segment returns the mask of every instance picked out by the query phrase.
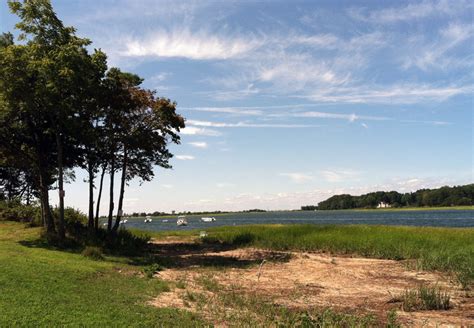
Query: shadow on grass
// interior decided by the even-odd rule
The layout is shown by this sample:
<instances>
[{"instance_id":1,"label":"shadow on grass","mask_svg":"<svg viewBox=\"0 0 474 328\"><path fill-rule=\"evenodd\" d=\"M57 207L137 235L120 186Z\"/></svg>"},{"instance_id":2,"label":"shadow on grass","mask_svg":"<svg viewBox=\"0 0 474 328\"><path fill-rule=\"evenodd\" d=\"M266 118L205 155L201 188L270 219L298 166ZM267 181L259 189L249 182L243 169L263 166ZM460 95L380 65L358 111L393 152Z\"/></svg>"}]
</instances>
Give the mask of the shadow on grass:
<instances>
[{"instance_id":1,"label":"shadow on grass","mask_svg":"<svg viewBox=\"0 0 474 328\"><path fill-rule=\"evenodd\" d=\"M235 256L229 256L229 254L219 254L221 253L241 248L240 245L233 245L217 242L194 243L188 242L189 243L149 244L148 255L137 258L133 258L129 264L134 265L149 265L155 263L167 268L209 267L220 268L243 268L255 265L259 265L264 260L272 262L286 262L290 260L291 255L283 252L257 251L253 251L251 255L246 258Z\"/></svg>"},{"instance_id":2,"label":"shadow on grass","mask_svg":"<svg viewBox=\"0 0 474 328\"><path fill-rule=\"evenodd\" d=\"M263 260L274 262L287 262L291 257L288 253L264 251L253 251L251 256L240 257L221 253L233 250L238 249L248 244L248 240L244 238L241 242L231 243L222 243L216 240L206 239L199 242L141 243L128 243L116 245L112 249L104 245L100 245L105 255L112 256L106 259L112 262L125 263L135 266L148 266L153 264L157 264L163 267L168 268L206 267L221 268L243 268L255 265L259 265ZM63 251L76 254L80 253L88 245L96 246L97 240L93 244L81 242L74 239L68 239L60 244L51 241L44 237L33 240L28 240L18 241L23 246L33 248L41 248L49 250ZM129 245L135 245L130 249Z\"/></svg>"},{"instance_id":3,"label":"shadow on grass","mask_svg":"<svg viewBox=\"0 0 474 328\"><path fill-rule=\"evenodd\" d=\"M52 243L45 238L42 237L34 240L23 240L18 242L20 245L31 248L40 248L50 250L62 251L66 252L75 253L79 253L83 248L83 246L79 244L74 240L70 239L67 239L60 244L56 243Z\"/></svg>"}]
</instances>

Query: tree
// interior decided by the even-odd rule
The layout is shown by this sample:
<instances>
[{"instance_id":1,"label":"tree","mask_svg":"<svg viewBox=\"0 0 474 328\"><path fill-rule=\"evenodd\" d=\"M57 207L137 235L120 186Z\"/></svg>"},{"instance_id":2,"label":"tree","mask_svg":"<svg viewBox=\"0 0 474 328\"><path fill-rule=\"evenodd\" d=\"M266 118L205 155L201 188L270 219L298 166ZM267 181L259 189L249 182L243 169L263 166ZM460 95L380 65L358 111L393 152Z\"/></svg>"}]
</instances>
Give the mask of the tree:
<instances>
[{"instance_id":1,"label":"tree","mask_svg":"<svg viewBox=\"0 0 474 328\"><path fill-rule=\"evenodd\" d=\"M55 233L55 226L49 204L49 188L54 181L56 158L54 136L50 128L52 124L51 118L47 110L46 100L43 96L45 83L44 78L37 69L37 60L35 56L35 47L31 44L18 45L2 41L3 45L0 49L0 133L10 138L1 138L0 149L3 158L13 167L21 167L35 178L35 186L39 191L41 203L44 211L44 221L48 233Z\"/></svg>"},{"instance_id":2,"label":"tree","mask_svg":"<svg viewBox=\"0 0 474 328\"><path fill-rule=\"evenodd\" d=\"M20 39L27 40L31 56L29 64L42 79L42 88L43 108L51 123L49 129L55 138L57 162L57 174L59 193L59 206L58 233L60 238L64 238L65 234L64 225L64 169L75 167L81 159L81 149L77 147L81 142L81 134L77 130L83 127L84 111L88 109L87 103L95 84L95 78L100 76L101 72L105 71L103 60L104 56L100 53L95 56L90 56L86 48L91 42L87 39L76 37L74 27L65 27L55 14L49 0L31 0L23 3L16 1L9 2L11 11L19 16L21 21L15 26L21 30ZM97 57L100 61L94 61Z\"/></svg>"}]
</instances>

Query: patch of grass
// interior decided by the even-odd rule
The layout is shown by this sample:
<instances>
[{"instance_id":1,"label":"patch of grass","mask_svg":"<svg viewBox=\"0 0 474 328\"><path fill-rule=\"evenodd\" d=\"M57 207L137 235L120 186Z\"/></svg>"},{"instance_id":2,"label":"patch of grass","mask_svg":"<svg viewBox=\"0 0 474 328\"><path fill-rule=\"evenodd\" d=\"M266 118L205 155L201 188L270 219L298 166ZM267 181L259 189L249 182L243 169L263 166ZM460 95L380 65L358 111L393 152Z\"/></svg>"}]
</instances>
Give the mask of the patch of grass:
<instances>
[{"instance_id":1,"label":"patch of grass","mask_svg":"<svg viewBox=\"0 0 474 328\"><path fill-rule=\"evenodd\" d=\"M324 251L336 254L352 254L365 257L401 260L412 260L418 270L435 270L452 273L463 287L468 289L474 281L474 228L449 228L355 225L253 225L248 226L216 227L208 230L208 236L202 242L213 243L217 242L238 247L243 245L277 250Z\"/></svg>"},{"instance_id":2,"label":"patch of grass","mask_svg":"<svg viewBox=\"0 0 474 328\"><path fill-rule=\"evenodd\" d=\"M270 300L264 299L255 294L249 295L245 295L239 292L238 286L234 286L230 289L218 294L219 301L224 308L230 308L235 309L228 319L239 323L238 325L244 327L363 327L378 326L379 323L373 315L364 315L338 312L331 309L316 309L304 310L292 309L276 304ZM225 311L216 310L225 313L226 312Z\"/></svg>"},{"instance_id":3,"label":"patch of grass","mask_svg":"<svg viewBox=\"0 0 474 328\"><path fill-rule=\"evenodd\" d=\"M450 299L450 295L446 292L442 291L439 287L435 286L430 286L420 285L417 289L407 290L405 292L400 298L402 303L402 309L408 312L422 310L447 310L451 308Z\"/></svg>"},{"instance_id":4,"label":"patch of grass","mask_svg":"<svg viewBox=\"0 0 474 328\"><path fill-rule=\"evenodd\" d=\"M219 291L220 287L219 283L209 274L204 274L196 278L196 282L198 282L204 289L208 291L215 292Z\"/></svg>"},{"instance_id":5,"label":"patch of grass","mask_svg":"<svg viewBox=\"0 0 474 328\"><path fill-rule=\"evenodd\" d=\"M143 267L143 271L146 277L150 279L153 278L154 274L158 272L163 270L163 267L160 265L156 263Z\"/></svg>"},{"instance_id":6,"label":"patch of grass","mask_svg":"<svg viewBox=\"0 0 474 328\"><path fill-rule=\"evenodd\" d=\"M394 308L387 313L387 319L386 328L400 328L401 326L402 325L398 322L396 310Z\"/></svg>"},{"instance_id":7,"label":"patch of grass","mask_svg":"<svg viewBox=\"0 0 474 328\"><path fill-rule=\"evenodd\" d=\"M128 272L135 269L124 264L119 266L116 261L112 262L108 259L101 261L92 260L77 253L49 249L35 243L39 236L40 228L24 228L22 224L10 222L0 222L0 327L20 326L25 327L89 326L120 327L175 327L177 322L184 327L206 326L196 315L174 309L160 309L147 305L148 301L169 288L166 283L157 279L145 279L135 275L126 275L119 272L123 269Z\"/></svg>"},{"instance_id":8,"label":"patch of grass","mask_svg":"<svg viewBox=\"0 0 474 328\"><path fill-rule=\"evenodd\" d=\"M180 279L175 282L175 287L181 289L185 289L187 284L186 285L186 281L184 279Z\"/></svg>"},{"instance_id":9,"label":"patch of grass","mask_svg":"<svg viewBox=\"0 0 474 328\"><path fill-rule=\"evenodd\" d=\"M81 254L85 257L95 260L100 261L100 260L104 260L104 257L101 249L97 247L89 246L87 246L82 252Z\"/></svg>"}]
</instances>

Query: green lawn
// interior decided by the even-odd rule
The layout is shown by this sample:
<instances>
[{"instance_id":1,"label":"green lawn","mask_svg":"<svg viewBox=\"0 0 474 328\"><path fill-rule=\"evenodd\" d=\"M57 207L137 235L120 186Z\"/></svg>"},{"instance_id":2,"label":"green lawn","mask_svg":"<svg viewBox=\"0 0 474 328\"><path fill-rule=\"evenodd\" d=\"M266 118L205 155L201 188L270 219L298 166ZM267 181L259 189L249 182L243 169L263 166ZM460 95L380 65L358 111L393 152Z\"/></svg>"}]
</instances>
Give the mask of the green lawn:
<instances>
[{"instance_id":1,"label":"green lawn","mask_svg":"<svg viewBox=\"0 0 474 328\"><path fill-rule=\"evenodd\" d=\"M90 326L101 327L108 326L139 327L166 326L175 327L178 321L180 326L197 326L201 325L199 320L189 313L170 309L159 309L146 305L147 300L168 289L167 284L157 279L148 279L134 275L125 275L118 270L140 270L129 267L113 258L109 258L104 261L94 261L77 254L44 248L36 244L39 234L39 229L35 228L24 229L22 224L7 222L0 222L0 327L23 326L39 327L68 326Z\"/></svg>"}]
</instances>

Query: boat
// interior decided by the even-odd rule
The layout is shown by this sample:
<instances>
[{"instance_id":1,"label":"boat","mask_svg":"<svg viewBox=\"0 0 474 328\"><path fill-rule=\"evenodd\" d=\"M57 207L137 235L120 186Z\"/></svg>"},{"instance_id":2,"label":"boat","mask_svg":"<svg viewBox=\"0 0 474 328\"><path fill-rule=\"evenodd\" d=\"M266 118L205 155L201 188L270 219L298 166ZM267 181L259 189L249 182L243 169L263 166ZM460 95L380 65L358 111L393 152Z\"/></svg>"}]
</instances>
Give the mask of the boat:
<instances>
[{"instance_id":1,"label":"boat","mask_svg":"<svg viewBox=\"0 0 474 328\"><path fill-rule=\"evenodd\" d=\"M169 222L169 220L167 219L163 219L162 222L165 223Z\"/></svg>"},{"instance_id":2,"label":"boat","mask_svg":"<svg viewBox=\"0 0 474 328\"><path fill-rule=\"evenodd\" d=\"M213 217L202 217L201 220L203 222L213 222L217 220Z\"/></svg>"},{"instance_id":3,"label":"boat","mask_svg":"<svg viewBox=\"0 0 474 328\"><path fill-rule=\"evenodd\" d=\"M187 226L188 224L188 223L185 216L178 216L177 225L180 226Z\"/></svg>"},{"instance_id":4,"label":"boat","mask_svg":"<svg viewBox=\"0 0 474 328\"><path fill-rule=\"evenodd\" d=\"M152 221L152 220L150 216L146 216L144 222L145 223L151 223Z\"/></svg>"}]
</instances>

